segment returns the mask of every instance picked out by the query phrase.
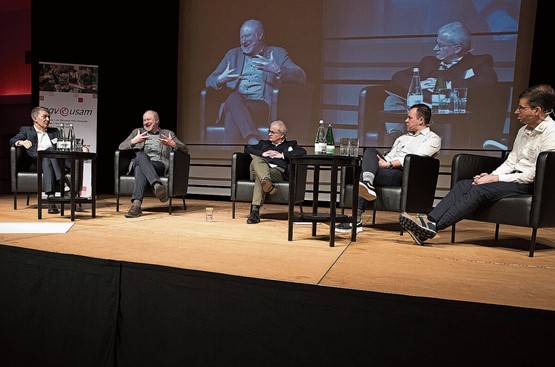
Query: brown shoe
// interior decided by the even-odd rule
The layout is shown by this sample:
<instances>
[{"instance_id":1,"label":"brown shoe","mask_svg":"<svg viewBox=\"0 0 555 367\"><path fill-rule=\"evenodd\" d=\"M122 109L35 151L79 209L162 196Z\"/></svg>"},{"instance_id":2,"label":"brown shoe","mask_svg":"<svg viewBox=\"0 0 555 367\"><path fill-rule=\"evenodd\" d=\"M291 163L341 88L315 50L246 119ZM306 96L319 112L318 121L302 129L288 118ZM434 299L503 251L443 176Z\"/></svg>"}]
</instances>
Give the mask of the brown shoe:
<instances>
[{"instance_id":1,"label":"brown shoe","mask_svg":"<svg viewBox=\"0 0 555 367\"><path fill-rule=\"evenodd\" d=\"M268 195L273 195L277 193L278 190L277 189L273 184L273 182L268 178L264 178L261 182L263 191L266 193L270 194Z\"/></svg>"},{"instance_id":2,"label":"brown shoe","mask_svg":"<svg viewBox=\"0 0 555 367\"><path fill-rule=\"evenodd\" d=\"M125 215L126 218L136 218L142 215L141 202L140 200L134 200L129 210Z\"/></svg>"},{"instance_id":3,"label":"brown shoe","mask_svg":"<svg viewBox=\"0 0 555 367\"><path fill-rule=\"evenodd\" d=\"M167 194L166 188L160 183L156 182L153 186L154 193L157 198L162 202L166 202L169 200Z\"/></svg>"}]
</instances>

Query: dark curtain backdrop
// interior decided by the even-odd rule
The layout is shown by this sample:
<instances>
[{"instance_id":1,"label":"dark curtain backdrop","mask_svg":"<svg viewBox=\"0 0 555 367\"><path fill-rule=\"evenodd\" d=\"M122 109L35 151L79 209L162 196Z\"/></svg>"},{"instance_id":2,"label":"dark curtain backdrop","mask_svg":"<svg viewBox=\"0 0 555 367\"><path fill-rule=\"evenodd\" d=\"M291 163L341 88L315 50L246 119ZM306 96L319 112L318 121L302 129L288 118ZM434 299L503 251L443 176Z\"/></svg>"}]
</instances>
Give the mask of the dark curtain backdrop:
<instances>
[{"instance_id":1,"label":"dark curtain backdrop","mask_svg":"<svg viewBox=\"0 0 555 367\"><path fill-rule=\"evenodd\" d=\"M555 312L521 308L378 293L241 277L145 264L129 263L33 250L0 245L0 364L4 367L39 366L133 366L402 366L407 365L482 366L551 366L555 361L552 350L555 339Z\"/></svg>"}]
</instances>

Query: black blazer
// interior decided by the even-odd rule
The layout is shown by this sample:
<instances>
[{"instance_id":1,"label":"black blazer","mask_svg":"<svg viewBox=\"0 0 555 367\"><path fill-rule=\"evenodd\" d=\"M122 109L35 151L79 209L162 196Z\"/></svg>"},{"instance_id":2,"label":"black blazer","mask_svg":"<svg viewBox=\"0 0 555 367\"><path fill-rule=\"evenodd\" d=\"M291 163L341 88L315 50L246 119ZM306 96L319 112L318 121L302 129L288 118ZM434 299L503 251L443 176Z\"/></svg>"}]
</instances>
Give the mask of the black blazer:
<instances>
[{"instance_id":1,"label":"black blazer","mask_svg":"<svg viewBox=\"0 0 555 367\"><path fill-rule=\"evenodd\" d=\"M27 140L31 141L32 145L29 149L26 149L27 154L32 158L37 158L38 137L37 133L33 125L28 126L22 126L19 131L9 142L10 146L15 146L16 142L20 140ZM56 128L48 127L46 131L53 145L55 145L59 137L59 130Z\"/></svg>"}]
</instances>

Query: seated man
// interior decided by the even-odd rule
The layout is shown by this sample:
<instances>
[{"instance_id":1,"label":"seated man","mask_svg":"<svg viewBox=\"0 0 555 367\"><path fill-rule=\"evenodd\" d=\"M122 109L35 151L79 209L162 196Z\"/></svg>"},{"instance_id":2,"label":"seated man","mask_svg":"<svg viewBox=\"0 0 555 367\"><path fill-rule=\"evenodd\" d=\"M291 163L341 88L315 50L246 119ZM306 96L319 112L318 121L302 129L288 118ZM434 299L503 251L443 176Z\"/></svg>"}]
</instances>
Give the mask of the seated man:
<instances>
[{"instance_id":1,"label":"seated man","mask_svg":"<svg viewBox=\"0 0 555 367\"><path fill-rule=\"evenodd\" d=\"M283 83L306 83L306 77L305 72L291 60L287 52L284 48L266 45L264 27L260 21L252 19L244 22L240 30L240 46L229 50L216 68L208 77L205 86L215 89L227 88L231 93L224 103L220 118L224 118L225 130L224 143L231 144L242 143L246 141L250 144L256 144L260 138L256 124L256 120L263 117L265 125L267 123L271 104L273 89Z\"/></svg>"},{"instance_id":2,"label":"seated man","mask_svg":"<svg viewBox=\"0 0 555 367\"><path fill-rule=\"evenodd\" d=\"M397 138L389 152L384 157L374 148L365 148L362 163L362 170L359 185L359 192L357 218L357 232L362 231L362 215L368 203L376 199L376 195L374 185L381 186L398 186L402 185L404 157L408 154L415 154L425 156L435 156L441 148L441 138L429 128L431 121L431 109L425 104L416 104L411 107L405 121L407 133ZM341 223L335 229L339 232L351 231L351 223Z\"/></svg>"},{"instance_id":3,"label":"seated man","mask_svg":"<svg viewBox=\"0 0 555 367\"><path fill-rule=\"evenodd\" d=\"M555 122L550 116L555 105L555 91L550 85L538 85L529 88L519 95L519 104L515 112L519 121L524 125L519 129L511 152L503 163L491 173L481 173L472 179L462 180L456 183L448 193L428 215L418 215L414 217L406 213L400 214L400 224L412 237L416 243L420 245L435 236L437 231L447 228L461 220L485 204L510 196L532 193L537 159L541 151L555 150Z\"/></svg>"},{"instance_id":4,"label":"seated man","mask_svg":"<svg viewBox=\"0 0 555 367\"><path fill-rule=\"evenodd\" d=\"M134 150L136 155L131 164L128 173L133 171L135 180L131 200L132 204L130 210L124 215L128 218L135 218L142 215L142 211L141 207L145 188L150 185L156 197L162 202L168 201L167 192L160 180L160 176L167 175L169 164L169 158L171 150L179 150L184 152L188 152L188 147L182 142L177 137L173 131L165 129L160 129L160 120L157 111L148 110L143 115L143 128L136 128L131 133L119 146L118 150Z\"/></svg>"},{"instance_id":5,"label":"seated man","mask_svg":"<svg viewBox=\"0 0 555 367\"><path fill-rule=\"evenodd\" d=\"M306 150L297 144L295 140L287 140L287 127L283 121L277 120L270 123L269 136L269 140L261 140L255 145L249 145L245 147L245 153L251 155L252 159L250 166L251 175L255 182L254 186L252 202L250 213L247 220L247 224L255 224L260 222L260 208L263 204L266 195L273 195L277 193L277 189L272 183L279 182L288 180L288 159L293 156L306 155Z\"/></svg>"},{"instance_id":6,"label":"seated man","mask_svg":"<svg viewBox=\"0 0 555 367\"><path fill-rule=\"evenodd\" d=\"M36 172L37 168L36 161L38 151L49 150L53 150L59 138L59 130L50 126L50 114L47 108L38 106L32 109L31 114L33 125L22 126L19 131L9 142L10 146L23 146L31 160L28 168L30 172ZM65 173L65 167L61 168L57 159L53 158L43 158L42 165L43 172L42 189L47 196L47 200L52 200L57 190L62 184L62 179ZM48 214L55 214L60 213L55 203L49 203Z\"/></svg>"}]
</instances>

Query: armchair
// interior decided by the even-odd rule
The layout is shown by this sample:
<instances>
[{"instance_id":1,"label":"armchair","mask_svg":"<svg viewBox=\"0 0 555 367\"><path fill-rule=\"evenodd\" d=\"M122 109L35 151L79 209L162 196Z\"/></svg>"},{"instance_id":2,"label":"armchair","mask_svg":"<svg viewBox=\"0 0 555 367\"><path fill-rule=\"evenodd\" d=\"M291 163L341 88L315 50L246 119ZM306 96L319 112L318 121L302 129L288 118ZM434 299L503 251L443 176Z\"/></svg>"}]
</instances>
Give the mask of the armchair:
<instances>
[{"instance_id":1,"label":"armchair","mask_svg":"<svg viewBox=\"0 0 555 367\"><path fill-rule=\"evenodd\" d=\"M372 203L373 211L372 224L375 225L376 213L377 210L400 212L429 212L433 207L439 172L439 160L436 158L410 154L405 156L403 174L402 186L375 186L377 198ZM340 193L340 205L342 209L351 207L353 191L353 184L358 184L359 178L354 178L351 170L342 170L341 174Z\"/></svg>"},{"instance_id":2,"label":"armchair","mask_svg":"<svg viewBox=\"0 0 555 367\"><path fill-rule=\"evenodd\" d=\"M189 178L190 164L190 154L179 151L171 151L169 159L169 169L167 177L161 177L161 183L165 186L169 200L168 209L169 214L172 214L172 199L176 197L181 197L182 199L184 210L186 210L186 205L185 196L187 195ZM125 195L131 195L133 191L133 187L135 179L133 175L126 175L134 154L134 150L116 150L114 157L114 190L116 197L116 211L119 212L120 196ZM146 194L153 196L152 190L147 189Z\"/></svg>"},{"instance_id":3,"label":"armchair","mask_svg":"<svg viewBox=\"0 0 555 367\"><path fill-rule=\"evenodd\" d=\"M231 171L231 190L232 212L232 218L235 219L236 202L251 202L253 196L254 182L251 178L249 166L252 159L250 155L240 152L236 152L232 154ZM274 195L267 195L265 203L289 204L289 181L279 182L273 184L279 191ZM306 187L307 169L306 167L299 167L299 176L297 179L296 197L292 199L294 204L298 204L302 213L302 204L304 200Z\"/></svg>"},{"instance_id":4,"label":"armchair","mask_svg":"<svg viewBox=\"0 0 555 367\"><path fill-rule=\"evenodd\" d=\"M309 82L305 84L284 84L279 87L274 89L272 95L272 104L268 116L259 116L254 118L260 121L258 129L260 136L267 136L268 130L268 123L280 118L288 124L290 136L302 137L306 136L308 127L307 121L310 119L310 109L312 101L312 86ZM199 114L201 142L210 143L223 143L225 130L223 121L217 122L222 104L230 93L227 89L217 90L205 87L201 89L200 98Z\"/></svg>"},{"instance_id":5,"label":"armchair","mask_svg":"<svg viewBox=\"0 0 555 367\"><path fill-rule=\"evenodd\" d=\"M37 172L29 171L28 168L32 160L27 154L24 147L12 147L10 149L10 165L11 189L14 196L13 198L14 210L17 210L17 205L18 193L25 193L27 197L26 200L26 205L29 206L31 193L37 193L41 191L37 189ZM83 167L81 166L77 175L76 179L78 182L82 182L83 176L83 172L82 174ZM69 182L70 178L69 173L66 173L66 181Z\"/></svg>"},{"instance_id":6,"label":"armchair","mask_svg":"<svg viewBox=\"0 0 555 367\"><path fill-rule=\"evenodd\" d=\"M536 173L534 183L534 191L532 195L522 195L507 197L484 206L465 219L495 223L495 240L498 240L500 224L505 224L532 228L529 252L529 257L533 257L535 249L537 228L555 227L555 178L555 151L540 153L536 165ZM469 154L458 154L453 157L452 168L451 187L459 180L470 178L482 172L491 172L503 162L504 158ZM452 231L451 242L455 242L456 225L452 225Z\"/></svg>"}]
</instances>

